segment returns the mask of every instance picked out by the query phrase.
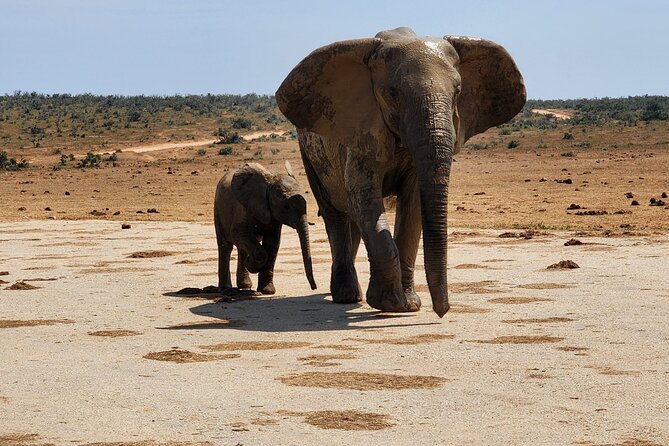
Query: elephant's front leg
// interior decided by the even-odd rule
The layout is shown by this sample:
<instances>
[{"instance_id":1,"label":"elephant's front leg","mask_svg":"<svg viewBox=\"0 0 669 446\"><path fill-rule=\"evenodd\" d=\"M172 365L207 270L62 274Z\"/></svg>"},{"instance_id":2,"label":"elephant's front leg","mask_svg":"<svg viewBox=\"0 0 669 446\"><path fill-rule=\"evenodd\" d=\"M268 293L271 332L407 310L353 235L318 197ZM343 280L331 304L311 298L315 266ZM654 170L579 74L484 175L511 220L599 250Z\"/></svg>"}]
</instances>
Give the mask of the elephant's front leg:
<instances>
[{"instance_id":1,"label":"elephant's front leg","mask_svg":"<svg viewBox=\"0 0 669 446\"><path fill-rule=\"evenodd\" d=\"M358 225L367 250L370 264L370 281L366 296L368 305L381 310L397 312L410 311L417 311L418 307L407 302L402 285L399 253L389 228L382 199L381 182L374 162L367 159L358 159L349 156L346 167L346 186L348 194L348 205L350 216Z\"/></svg>"},{"instance_id":2,"label":"elephant's front leg","mask_svg":"<svg viewBox=\"0 0 669 446\"><path fill-rule=\"evenodd\" d=\"M273 281L273 272L277 256L280 242L282 224L278 224L263 235L262 245L268 256L267 261L264 266L260 269L258 279L258 286L257 291L267 295L273 295L276 291Z\"/></svg>"},{"instance_id":3,"label":"elephant's front leg","mask_svg":"<svg viewBox=\"0 0 669 446\"><path fill-rule=\"evenodd\" d=\"M420 298L415 291L414 280L415 263L421 234L421 227L420 200L414 174L407 174L401 185L397 198L394 238L399 251L402 281L402 285L405 295L410 307L420 308L421 304Z\"/></svg>"}]
</instances>

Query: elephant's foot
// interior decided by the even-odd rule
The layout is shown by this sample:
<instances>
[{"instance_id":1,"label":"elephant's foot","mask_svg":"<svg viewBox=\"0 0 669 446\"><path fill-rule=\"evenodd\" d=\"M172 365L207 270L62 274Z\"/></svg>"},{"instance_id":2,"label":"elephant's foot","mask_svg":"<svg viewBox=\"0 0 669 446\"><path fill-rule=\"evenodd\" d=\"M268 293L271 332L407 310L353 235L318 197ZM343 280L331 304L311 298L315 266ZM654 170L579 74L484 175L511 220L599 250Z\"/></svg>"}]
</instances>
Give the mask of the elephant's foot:
<instances>
[{"instance_id":1,"label":"elephant's foot","mask_svg":"<svg viewBox=\"0 0 669 446\"><path fill-rule=\"evenodd\" d=\"M275 285L271 282L263 286L259 285L257 291L264 295L272 295L276 293Z\"/></svg>"},{"instance_id":2,"label":"elephant's foot","mask_svg":"<svg viewBox=\"0 0 669 446\"><path fill-rule=\"evenodd\" d=\"M406 298L407 302L407 311L413 312L419 310L421 306L421 299L415 291L413 287L404 290L404 294Z\"/></svg>"},{"instance_id":3,"label":"elephant's foot","mask_svg":"<svg viewBox=\"0 0 669 446\"><path fill-rule=\"evenodd\" d=\"M266 263L268 260L268 255L264 248L260 246L258 246L253 253L248 256L245 261L245 266L249 272L254 273L258 273Z\"/></svg>"},{"instance_id":4,"label":"elephant's foot","mask_svg":"<svg viewBox=\"0 0 669 446\"><path fill-rule=\"evenodd\" d=\"M354 271L352 272L348 270L344 272L335 272L332 277L331 284L331 290L333 302L344 304L356 303L362 301L362 291Z\"/></svg>"},{"instance_id":5,"label":"elephant's foot","mask_svg":"<svg viewBox=\"0 0 669 446\"><path fill-rule=\"evenodd\" d=\"M237 284L237 288L241 290L245 290L252 289L253 287L252 283L250 279L251 278L246 278L246 279L238 281Z\"/></svg>"},{"instance_id":6,"label":"elephant's foot","mask_svg":"<svg viewBox=\"0 0 669 446\"><path fill-rule=\"evenodd\" d=\"M368 305L376 309L386 312L414 312L419 310L420 306L420 301L414 292L412 297L410 292L408 297L401 288L393 289L385 289L371 281L367 291L366 298Z\"/></svg>"}]
</instances>

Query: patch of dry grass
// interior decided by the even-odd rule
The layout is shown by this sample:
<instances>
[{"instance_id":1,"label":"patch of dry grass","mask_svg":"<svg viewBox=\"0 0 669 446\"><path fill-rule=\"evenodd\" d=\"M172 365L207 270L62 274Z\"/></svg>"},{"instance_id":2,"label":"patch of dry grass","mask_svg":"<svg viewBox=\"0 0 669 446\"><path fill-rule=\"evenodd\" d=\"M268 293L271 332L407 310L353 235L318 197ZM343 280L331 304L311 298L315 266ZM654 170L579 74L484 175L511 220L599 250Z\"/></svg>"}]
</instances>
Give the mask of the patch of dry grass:
<instances>
[{"instance_id":1,"label":"patch of dry grass","mask_svg":"<svg viewBox=\"0 0 669 446\"><path fill-rule=\"evenodd\" d=\"M453 339L455 335L449 334L422 334L420 335L401 338L374 339L364 338L345 338L344 341L353 341L371 344L407 345L413 345L429 343L445 339Z\"/></svg>"},{"instance_id":2,"label":"patch of dry grass","mask_svg":"<svg viewBox=\"0 0 669 446\"><path fill-rule=\"evenodd\" d=\"M200 348L210 351L237 351L248 350L253 351L264 350L287 349L303 348L311 345L310 343L302 342L263 341L238 341L236 342L231 342L200 346Z\"/></svg>"},{"instance_id":3,"label":"patch of dry grass","mask_svg":"<svg viewBox=\"0 0 669 446\"><path fill-rule=\"evenodd\" d=\"M305 387L333 388L364 391L385 390L430 389L436 388L447 382L445 378L433 376L401 375L357 372L346 371L348 372L310 372L283 376L276 379L287 385Z\"/></svg>"},{"instance_id":4,"label":"patch of dry grass","mask_svg":"<svg viewBox=\"0 0 669 446\"><path fill-rule=\"evenodd\" d=\"M556 343L565 339L561 337L544 336L540 335L532 336L517 336L513 335L511 336L501 336L486 340L474 340L470 342L486 344L533 344Z\"/></svg>"},{"instance_id":5,"label":"patch of dry grass","mask_svg":"<svg viewBox=\"0 0 669 446\"><path fill-rule=\"evenodd\" d=\"M540 324L547 323L561 323L574 321L575 320L570 318L564 317L549 317L545 318L528 318L522 319L502 320L503 323L520 324L536 323Z\"/></svg>"},{"instance_id":6,"label":"patch of dry grass","mask_svg":"<svg viewBox=\"0 0 669 446\"><path fill-rule=\"evenodd\" d=\"M92 336L107 337L127 337L141 335L142 333L136 331L130 330L117 329L115 330L108 330L94 331L87 333Z\"/></svg>"},{"instance_id":7,"label":"patch of dry grass","mask_svg":"<svg viewBox=\"0 0 669 446\"><path fill-rule=\"evenodd\" d=\"M0 320L0 328L16 328L23 327L42 326L46 326L58 324L70 324L75 322L68 319L44 319L42 320Z\"/></svg>"},{"instance_id":8,"label":"patch of dry grass","mask_svg":"<svg viewBox=\"0 0 669 446\"><path fill-rule=\"evenodd\" d=\"M503 298L493 298L488 300L488 302L500 304L523 304L541 302L548 302L554 300L549 298L533 297L505 297Z\"/></svg>"},{"instance_id":9,"label":"patch of dry grass","mask_svg":"<svg viewBox=\"0 0 669 446\"><path fill-rule=\"evenodd\" d=\"M137 259L156 258L170 256L177 254L175 252L159 250L149 250L147 251L140 251L132 253L127 256L129 258Z\"/></svg>"},{"instance_id":10,"label":"patch of dry grass","mask_svg":"<svg viewBox=\"0 0 669 446\"><path fill-rule=\"evenodd\" d=\"M172 350L156 352L150 352L143 356L146 359L162 361L167 361L179 363L188 363L214 361L241 357L237 354L213 355L196 353L180 349L172 349Z\"/></svg>"}]
</instances>

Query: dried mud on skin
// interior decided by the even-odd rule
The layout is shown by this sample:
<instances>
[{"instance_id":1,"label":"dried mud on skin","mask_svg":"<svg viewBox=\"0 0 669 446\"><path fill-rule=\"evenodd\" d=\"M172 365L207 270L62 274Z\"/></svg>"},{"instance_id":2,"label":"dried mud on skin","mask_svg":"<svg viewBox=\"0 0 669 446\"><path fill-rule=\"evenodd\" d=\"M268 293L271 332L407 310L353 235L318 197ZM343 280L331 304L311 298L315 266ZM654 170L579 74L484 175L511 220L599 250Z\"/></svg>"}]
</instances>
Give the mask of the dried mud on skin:
<instances>
[{"instance_id":1,"label":"dried mud on skin","mask_svg":"<svg viewBox=\"0 0 669 446\"><path fill-rule=\"evenodd\" d=\"M362 338L345 338L344 341L353 341L371 344L407 345L413 345L429 343L445 339L453 339L455 335L449 334L423 334L414 336L401 338L374 339Z\"/></svg>"},{"instance_id":2,"label":"dried mud on skin","mask_svg":"<svg viewBox=\"0 0 669 446\"><path fill-rule=\"evenodd\" d=\"M127 256L128 258L141 259L152 258L156 258L170 256L177 254L175 252L167 251L155 250L150 251L140 251L132 253Z\"/></svg>"},{"instance_id":3,"label":"dried mud on skin","mask_svg":"<svg viewBox=\"0 0 669 446\"><path fill-rule=\"evenodd\" d=\"M472 342L484 344L536 344L553 343L560 342L565 339L561 337L543 336L500 336L487 340L473 340L469 342Z\"/></svg>"},{"instance_id":4,"label":"dried mud on skin","mask_svg":"<svg viewBox=\"0 0 669 446\"><path fill-rule=\"evenodd\" d=\"M387 429L394 426L389 415L353 410L338 411L330 410L324 411L302 412L279 411L279 414L297 417L303 417L305 423L324 429L328 429L354 431L370 431Z\"/></svg>"},{"instance_id":5,"label":"dried mud on skin","mask_svg":"<svg viewBox=\"0 0 669 446\"><path fill-rule=\"evenodd\" d=\"M42 326L46 326L58 324L71 324L75 322L68 319L47 319L45 320L0 320L0 329L5 328L16 328L23 327Z\"/></svg>"},{"instance_id":6,"label":"dried mud on skin","mask_svg":"<svg viewBox=\"0 0 669 446\"><path fill-rule=\"evenodd\" d=\"M181 330L194 329L192 330L201 329L205 330L208 329L221 329L242 327L248 324L242 320L217 320L215 321L209 321L187 322L164 327L156 327L161 330Z\"/></svg>"},{"instance_id":7,"label":"dried mud on skin","mask_svg":"<svg viewBox=\"0 0 669 446\"><path fill-rule=\"evenodd\" d=\"M130 330L116 329L118 330L110 330L92 331L87 334L91 336L106 337L128 337L135 336L143 334L142 333Z\"/></svg>"},{"instance_id":8,"label":"dried mud on skin","mask_svg":"<svg viewBox=\"0 0 669 446\"><path fill-rule=\"evenodd\" d=\"M148 359L162 361L167 361L179 363L185 363L204 362L237 358L241 356L238 354L212 355L196 353L180 349L172 349L172 350L157 352L151 352L143 356L143 358Z\"/></svg>"},{"instance_id":9,"label":"dried mud on skin","mask_svg":"<svg viewBox=\"0 0 669 446\"><path fill-rule=\"evenodd\" d=\"M504 298L493 298L488 300L488 302L499 304L523 304L541 302L549 302L554 300L549 298L535 297L506 297Z\"/></svg>"},{"instance_id":10,"label":"dried mud on skin","mask_svg":"<svg viewBox=\"0 0 669 446\"><path fill-rule=\"evenodd\" d=\"M521 324L536 323L540 324L547 323L558 323L571 322L575 320L570 318L564 317L548 317L546 318L530 318L522 319L502 320L501 322L505 323L516 324Z\"/></svg>"},{"instance_id":11,"label":"dried mud on skin","mask_svg":"<svg viewBox=\"0 0 669 446\"><path fill-rule=\"evenodd\" d=\"M540 290L553 289L557 289L572 288L575 286L570 284L550 283L531 283L529 284L517 285L516 288L531 289Z\"/></svg>"},{"instance_id":12,"label":"dried mud on skin","mask_svg":"<svg viewBox=\"0 0 669 446\"><path fill-rule=\"evenodd\" d=\"M388 390L427 389L434 389L439 387L448 380L444 378L433 376L399 375L389 374L354 372L309 372L305 373L286 375L276 379L290 386L345 389L363 391Z\"/></svg>"},{"instance_id":13,"label":"dried mud on skin","mask_svg":"<svg viewBox=\"0 0 669 446\"><path fill-rule=\"evenodd\" d=\"M52 443L46 443L41 441L40 435L36 434L0 434L0 446L56 446Z\"/></svg>"},{"instance_id":14,"label":"dried mud on skin","mask_svg":"<svg viewBox=\"0 0 669 446\"><path fill-rule=\"evenodd\" d=\"M32 290L41 288L42 287L35 286L25 282L26 281L18 281L13 284L5 289L8 290Z\"/></svg>"},{"instance_id":15,"label":"dried mud on skin","mask_svg":"<svg viewBox=\"0 0 669 446\"><path fill-rule=\"evenodd\" d=\"M292 349L306 347L311 345L310 343L302 342L261 341L239 341L237 342L231 342L198 346L201 348L211 352L224 351L257 351L264 350L287 349Z\"/></svg>"}]
</instances>

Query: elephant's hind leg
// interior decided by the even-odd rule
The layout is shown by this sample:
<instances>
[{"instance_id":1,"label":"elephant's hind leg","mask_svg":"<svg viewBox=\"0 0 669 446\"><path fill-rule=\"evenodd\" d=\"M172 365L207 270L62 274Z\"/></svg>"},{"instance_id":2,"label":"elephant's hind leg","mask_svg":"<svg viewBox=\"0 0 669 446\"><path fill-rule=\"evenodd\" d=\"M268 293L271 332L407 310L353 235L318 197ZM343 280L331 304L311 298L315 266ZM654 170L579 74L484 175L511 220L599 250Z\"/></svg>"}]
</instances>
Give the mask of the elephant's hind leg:
<instances>
[{"instance_id":1,"label":"elephant's hind leg","mask_svg":"<svg viewBox=\"0 0 669 446\"><path fill-rule=\"evenodd\" d=\"M249 272L245 265L245 260L248 254L240 248L238 246L237 251L237 262L236 279L237 287L240 289L252 289L252 283Z\"/></svg>"},{"instance_id":2,"label":"elephant's hind leg","mask_svg":"<svg viewBox=\"0 0 669 446\"><path fill-rule=\"evenodd\" d=\"M262 245L268 255L268 259L264 266L260 270L258 276L258 286L257 291L265 295L272 295L276 293L276 290L273 281L275 263L280 243L281 231L281 226L279 223L277 227L263 236Z\"/></svg>"},{"instance_id":3,"label":"elephant's hind leg","mask_svg":"<svg viewBox=\"0 0 669 446\"><path fill-rule=\"evenodd\" d=\"M221 291L232 287L230 271L230 260L233 244L223 241L218 245L218 286Z\"/></svg>"}]
</instances>

